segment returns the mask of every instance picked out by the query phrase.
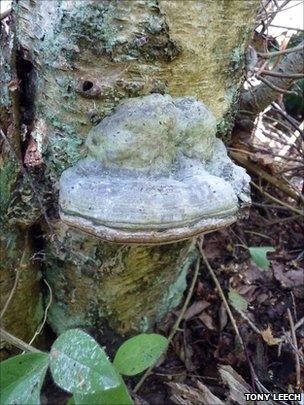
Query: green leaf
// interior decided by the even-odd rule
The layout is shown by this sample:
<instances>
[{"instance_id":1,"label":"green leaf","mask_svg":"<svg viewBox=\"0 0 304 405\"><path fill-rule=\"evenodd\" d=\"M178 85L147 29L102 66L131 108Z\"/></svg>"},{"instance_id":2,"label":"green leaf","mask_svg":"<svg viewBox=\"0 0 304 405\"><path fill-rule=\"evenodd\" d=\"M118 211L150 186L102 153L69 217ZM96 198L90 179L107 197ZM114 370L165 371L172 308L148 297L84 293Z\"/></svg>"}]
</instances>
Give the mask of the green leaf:
<instances>
[{"instance_id":1,"label":"green leaf","mask_svg":"<svg viewBox=\"0 0 304 405\"><path fill-rule=\"evenodd\" d=\"M31 354L18 355L0 363L0 384L1 390L0 403L5 405L12 404L28 404L32 405L36 404L40 404L40 391L49 363L49 357L47 354L39 353L29 353Z\"/></svg>"},{"instance_id":2,"label":"green leaf","mask_svg":"<svg viewBox=\"0 0 304 405\"><path fill-rule=\"evenodd\" d=\"M275 250L273 247L269 246L265 246L261 247L249 247L251 258L261 269L265 270L269 268L270 263L268 259L267 258L267 252L274 252Z\"/></svg>"},{"instance_id":3,"label":"green leaf","mask_svg":"<svg viewBox=\"0 0 304 405\"><path fill-rule=\"evenodd\" d=\"M118 387L121 383L119 375L109 360L105 352L91 336L84 332L78 329L72 329L65 332L57 338L52 347L50 355L50 367L55 382L62 388L70 392L83 395L96 393L104 390Z\"/></svg>"},{"instance_id":4,"label":"green leaf","mask_svg":"<svg viewBox=\"0 0 304 405\"><path fill-rule=\"evenodd\" d=\"M167 339L161 335L155 334L140 334L128 340L121 345L116 354L113 363L116 368L121 374L131 376L140 373L155 363L165 350L167 347Z\"/></svg>"},{"instance_id":5,"label":"green leaf","mask_svg":"<svg viewBox=\"0 0 304 405\"><path fill-rule=\"evenodd\" d=\"M74 394L74 400L76 405L85 405L89 404L100 405L133 405L133 402L123 381L121 377L121 384L119 387L99 392L94 394L84 395Z\"/></svg>"},{"instance_id":6,"label":"green leaf","mask_svg":"<svg viewBox=\"0 0 304 405\"><path fill-rule=\"evenodd\" d=\"M240 311L244 311L247 309L248 305L247 301L235 290L231 288L229 290L228 297L231 304L234 308Z\"/></svg>"}]
</instances>

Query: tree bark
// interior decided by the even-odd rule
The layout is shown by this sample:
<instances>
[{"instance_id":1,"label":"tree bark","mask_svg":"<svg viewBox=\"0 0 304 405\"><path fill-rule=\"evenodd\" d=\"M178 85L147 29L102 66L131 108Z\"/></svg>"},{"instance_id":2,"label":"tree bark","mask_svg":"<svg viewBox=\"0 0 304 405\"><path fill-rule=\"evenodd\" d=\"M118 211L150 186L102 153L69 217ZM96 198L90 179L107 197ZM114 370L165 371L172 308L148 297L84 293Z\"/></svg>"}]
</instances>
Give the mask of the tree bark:
<instances>
[{"instance_id":1,"label":"tree bark","mask_svg":"<svg viewBox=\"0 0 304 405\"><path fill-rule=\"evenodd\" d=\"M252 0L244 2L236 0L168 1L135 0L131 1L73 1L40 1L20 0L14 3L17 69L21 81L20 100L22 124L26 125L26 137L22 143L24 160L35 182L41 201L33 196L31 206L27 208L27 227L36 226L36 237L43 234L45 255L42 270L53 291L53 302L48 314L48 321L57 333L74 326L85 327L99 333L104 340L149 329L179 303L186 285L186 275L196 253L191 241L161 246L122 246L108 244L77 230L70 229L59 220L57 209L58 180L62 172L86 154L84 142L90 128L110 113L122 99L155 93L168 93L173 96L191 95L204 102L215 115L220 133L227 133L233 121L235 103L243 78L244 51L250 38L259 0ZM46 215L41 217L42 200Z\"/></svg>"},{"instance_id":2,"label":"tree bark","mask_svg":"<svg viewBox=\"0 0 304 405\"><path fill-rule=\"evenodd\" d=\"M294 52L288 53L283 57L281 61L275 69L271 71L274 75L270 76L262 77L263 82L256 86L241 92L240 101L240 113L237 118L237 124L245 133L250 134L253 128L254 122L257 115L278 98L278 96L288 90L297 79L294 75L300 74L304 74L304 40L296 47L298 50ZM276 72L279 76L275 76Z\"/></svg>"},{"instance_id":3,"label":"tree bark","mask_svg":"<svg viewBox=\"0 0 304 405\"><path fill-rule=\"evenodd\" d=\"M15 96L18 85L13 72L14 60L12 55L13 43L12 38L8 34L3 23L0 27L1 50L0 59L1 72L0 79L0 186L0 323L2 327L23 340L30 342L41 323L43 316L42 292L40 286L41 275L38 263L34 258L35 251L30 224L26 220L26 206L30 199L31 190L26 186L26 182L22 177L22 167L19 162L21 151L20 132L15 129L19 126L19 113L15 107L17 101ZM1 341L0 352L0 360L4 359L11 353L15 352L14 348ZM22 188L23 201L20 200ZM3 135L8 140L9 144L4 140Z\"/></svg>"}]
</instances>

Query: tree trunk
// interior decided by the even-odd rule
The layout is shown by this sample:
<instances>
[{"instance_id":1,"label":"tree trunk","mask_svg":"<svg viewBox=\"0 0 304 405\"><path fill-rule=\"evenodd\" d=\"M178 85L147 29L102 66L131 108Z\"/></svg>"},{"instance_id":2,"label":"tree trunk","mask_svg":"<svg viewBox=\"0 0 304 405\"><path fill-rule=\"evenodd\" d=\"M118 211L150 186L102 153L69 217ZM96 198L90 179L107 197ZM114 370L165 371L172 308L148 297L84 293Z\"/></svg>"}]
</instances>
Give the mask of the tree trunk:
<instances>
[{"instance_id":1,"label":"tree trunk","mask_svg":"<svg viewBox=\"0 0 304 405\"><path fill-rule=\"evenodd\" d=\"M35 238L44 238L44 259L42 270L52 289L53 301L48 313L48 321L57 333L74 326L85 327L98 332L105 339L149 329L179 303L186 285L186 274L196 254L192 241L160 246L130 246L110 244L71 228L61 222L57 214L58 181L62 172L87 154L84 142L90 128L110 113L121 100L153 93L169 94L173 96L194 96L210 108L217 120L219 133L226 134L230 129L235 113L235 103L243 78L244 52L250 37L259 1L220 0L182 1L147 0L117 1L59 1L18 0L14 4L17 72L21 81L20 97L21 123L26 125L26 137L21 142L25 163L41 198L33 196L31 206L27 206L27 228L35 224ZM41 201L46 213L41 220Z\"/></svg>"},{"instance_id":2,"label":"tree trunk","mask_svg":"<svg viewBox=\"0 0 304 405\"><path fill-rule=\"evenodd\" d=\"M1 82L0 89L0 129L1 133L0 140L0 320L1 326L16 336L28 342L32 339L42 322L43 312L42 292L40 286L41 273L38 263L34 258L36 248L32 234L31 221L27 221L27 208L30 203L32 190L28 186L27 182L22 175L22 165L18 162L21 157L21 145L20 132L16 131L19 113L16 107L17 101L15 94L18 86L12 71L14 60L12 56L13 43L6 31L5 26L1 24L0 30L1 48L0 61L1 71L0 78ZM1 360L7 357L11 352L15 352L14 348L1 341L0 354ZM4 130L9 143L4 141Z\"/></svg>"}]
</instances>

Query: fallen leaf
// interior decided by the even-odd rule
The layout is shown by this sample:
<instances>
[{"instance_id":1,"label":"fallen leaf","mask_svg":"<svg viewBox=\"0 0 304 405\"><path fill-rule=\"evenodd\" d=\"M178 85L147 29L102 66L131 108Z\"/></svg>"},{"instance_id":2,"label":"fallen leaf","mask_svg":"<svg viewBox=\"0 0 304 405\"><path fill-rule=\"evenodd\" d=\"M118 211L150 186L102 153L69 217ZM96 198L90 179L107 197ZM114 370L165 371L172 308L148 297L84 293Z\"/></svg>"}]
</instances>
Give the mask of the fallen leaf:
<instances>
[{"instance_id":1,"label":"fallen leaf","mask_svg":"<svg viewBox=\"0 0 304 405\"><path fill-rule=\"evenodd\" d=\"M274 252L275 250L273 247L269 246L261 246L259 247L249 247L249 251L251 256L251 259L263 270L267 270L269 267L270 263L268 259L267 258L267 253L270 252Z\"/></svg>"},{"instance_id":2,"label":"fallen leaf","mask_svg":"<svg viewBox=\"0 0 304 405\"><path fill-rule=\"evenodd\" d=\"M303 269L294 269L288 270L284 272L284 266L280 263L276 263L273 265L274 275L275 279L280 282L281 286L284 288L295 288L300 287L304 285L304 274Z\"/></svg>"},{"instance_id":3,"label":"fallen leaf","mask_svg":"<svg viewBox=\"0 0 304 405\"><path fill-rule=\"evenodd\" d=\"M225 306L223 302L222 303L219 310L219 315L220 327L220 331L222 331L225 327L227 324L228 320L227 311Z\"/></svg>"},{"instance_id":4,"label":"fallen leaf","mask_svg":"<svg viewBox=\"0 0 304 405\"><path fill-rule=\"evenodd\" d=\"M278 345L281 341L282 340L274 337L271 329L269 325L268 325L267 329L261 331L261 335L264 340L269 346Z\"/></svg>"},{"instance_id":5,"label":"fallen leaf","mask_svg":"<svg viewBox=\"0 0 304 405\"><path fill-rule=\"evenodd\" d=\"M210 303L206 301L196 301L189 307L185 313L184 318L185 320L189 320L195 316L199 314L210 305Z\"/></svg>"},{"instance_id":6,"label":"fallen leaf","mask_svg":"<svg viewBox=\"0 0 304 405\"><path fill-rule=\"evenodd\" d=\"M215 330L215 326L214 326L212 317L205 312L203 312L199 315L199 319L204 323L207 328L211 330Z\"/></svg>"},{"instance_id":7,"label":"fallen leaf","mask_svg":"<svg viewBox=\"0 0 304 405\"><path fill-rule=\"evenodd\" d=\"M248 304L246 300L235 290L231 288L229 290L228 297L231 304L236 310L242 311L246 311L248 306Z\"/></svg>"}]
</instances>

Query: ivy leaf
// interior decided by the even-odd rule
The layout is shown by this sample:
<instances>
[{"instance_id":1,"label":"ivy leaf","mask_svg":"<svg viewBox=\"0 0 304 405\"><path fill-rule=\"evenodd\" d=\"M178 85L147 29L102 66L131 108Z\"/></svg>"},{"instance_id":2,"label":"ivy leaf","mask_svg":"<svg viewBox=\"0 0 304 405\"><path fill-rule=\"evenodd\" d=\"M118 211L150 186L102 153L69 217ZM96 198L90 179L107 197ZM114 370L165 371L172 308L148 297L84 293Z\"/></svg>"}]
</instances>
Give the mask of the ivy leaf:
<instances>
[{"instance_id":1,"label":"ivy leaf","mask_svg":"<svg viewBox=\"0 0 304 405\"><path fill-rule=\"evenodd\" d=\"M267 252L274 252L275 250L273 247L269 246L264 246L260 247L249 247L251 258L261 269L266 270L269 268L270 263L268 259L267 258Z\"/></svg>"},{"instance_id":2,"label":"ivy leaf","mask_svg":"<svg viewBox=\"0 0 304 405\"><path fill-rule=\"evenodd\" d=\"M52 347L50 355L50 367L55 382L62 388L70 392L83 395L94 394L101 391L118 387L121 383L119 375L109 360L105 352L91 336L84 332L78 329L72 329L65 332L57 338Z\"/></svg>"},{"instance_id":3,"label":"ivy leaf","mask_svg":"<svg viewBox=\"0 0 304 405\"><path fill-rule=\"evenodd\" d=\"M74 394L74 404L79 405L85 405L89 404L100 405L133 405L133 402L123 381L121 377L121 385L115 388L87 395Z\"/></svg>"},{"instance_id":4,"label":"ivy leaf","mask_svg":"<svg viewBox=\"0 0 304 405\"><path fill-rule=\"evenodd\" d=\"M231 288L229 290L228 297L231 304L236 310L242 311L246 311L248 306L248 304L246 300L235 290Z\"/></svg>"},{"instance_id":5,"label":"ivy leaf","mask_svg":"<svg viewBox=\"0 0 304 405\"><path fill-rule=\"evenodd\" d=\"M121 345L116 354L113 363L120 374L131 376L140 373L155 363L165 350L167 347L167 339L161 335L155 334L141 334L129 339Z\"/></svg>"},{"instance_id":6,"label":"ivy leaf","mask_svg":"<svg viewBox=\"0 0 304 405\"><path fill-rule=\"evenodd\" d=\"M0 384L1 390L0 403L5 405L14 404L27 404L31 405L40 404L40 391L49 363L49 355L42 353L28 353L30 354L18 355L0 363Z\"/></svg>"}]
</instances>

